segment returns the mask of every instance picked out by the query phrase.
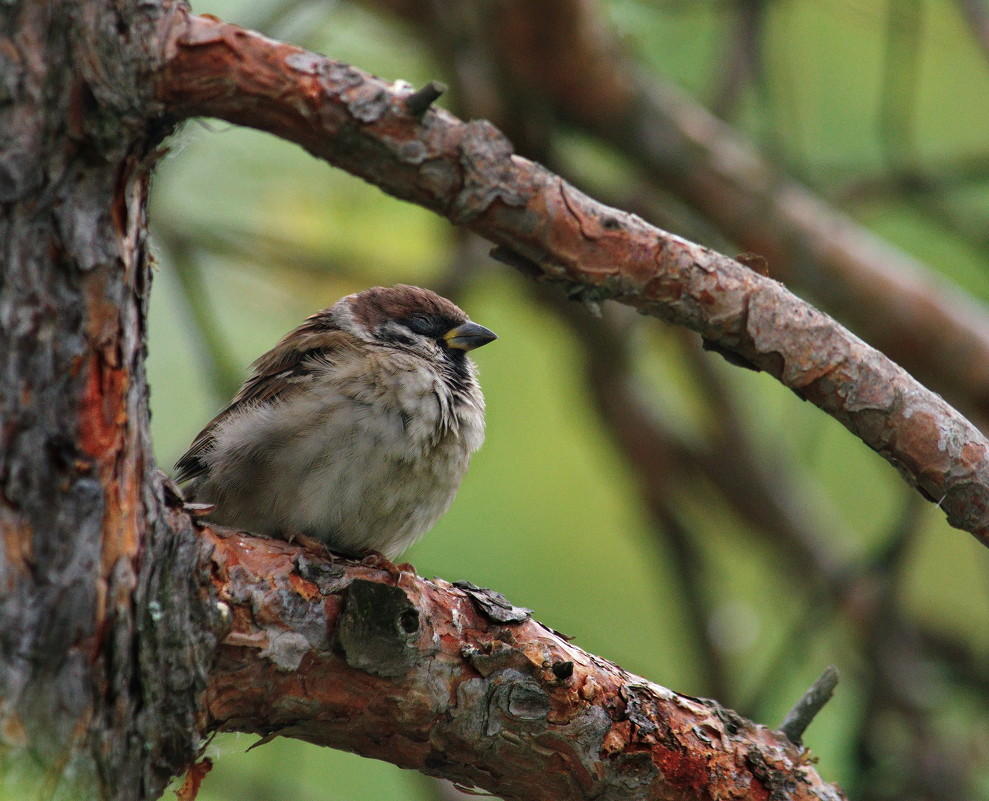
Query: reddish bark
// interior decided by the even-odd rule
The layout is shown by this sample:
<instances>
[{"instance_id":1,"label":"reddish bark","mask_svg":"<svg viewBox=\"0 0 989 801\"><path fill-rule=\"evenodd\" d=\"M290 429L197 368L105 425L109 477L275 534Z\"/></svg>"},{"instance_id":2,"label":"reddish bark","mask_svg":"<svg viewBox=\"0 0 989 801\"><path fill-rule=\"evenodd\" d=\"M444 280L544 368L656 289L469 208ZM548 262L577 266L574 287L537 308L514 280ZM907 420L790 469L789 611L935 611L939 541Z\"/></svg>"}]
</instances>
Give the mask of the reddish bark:
<instances>
[{"instance_id":1,"label":"reddish bark","mask_svg":"<svg viewBox=\"0 0 989 801\"><path fill-rule=\"evenodd\" d=\"M842 793L822 781L789 740L707 700L678 695L586 652L508 604L492 603L488 591L461 589L441 580L428 581L408 572L392 573L370 565L324 559L287 542L248 538L233 532L204 531L213 546L213 580L217 595L229 608L231 625L211 677L205 703L213 726L274 736L284 735L373 757L487 790L507 799L567 799L613 797L652 799L758 798L841 799Z\"/></svg>"}]
</instances>

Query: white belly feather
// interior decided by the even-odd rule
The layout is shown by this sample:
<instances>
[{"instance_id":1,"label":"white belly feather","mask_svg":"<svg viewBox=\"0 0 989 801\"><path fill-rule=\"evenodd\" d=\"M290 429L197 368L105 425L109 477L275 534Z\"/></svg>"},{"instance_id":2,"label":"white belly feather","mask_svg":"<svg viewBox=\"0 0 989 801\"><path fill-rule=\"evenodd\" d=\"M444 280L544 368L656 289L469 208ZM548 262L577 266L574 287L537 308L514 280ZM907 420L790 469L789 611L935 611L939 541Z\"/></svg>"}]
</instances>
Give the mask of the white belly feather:
<instances>
[{"instance_id":1,"label":"white belly feather","mask_svg":"<svg viewBox=\"0 0 989 801\"><path fill-rule=\"evenodd\" d=\"M332 549L356 554L372 547L391 559L425 533L450 506L473 453L484 441L483 399L472 375L467 392L455 398L449 386L433 368L414 356L401 354L377 360L376 375L369 375L366 360L359 371L336 368L317 379L315 391L295 394L282 401L248 408L231 415L216 428L214 448L204 456L211 476L196 488L197 499L221 505L213 517L217 523L233 522L248 530L280 536L303 534L322 540Z\"/></svg>"}]
</instances>

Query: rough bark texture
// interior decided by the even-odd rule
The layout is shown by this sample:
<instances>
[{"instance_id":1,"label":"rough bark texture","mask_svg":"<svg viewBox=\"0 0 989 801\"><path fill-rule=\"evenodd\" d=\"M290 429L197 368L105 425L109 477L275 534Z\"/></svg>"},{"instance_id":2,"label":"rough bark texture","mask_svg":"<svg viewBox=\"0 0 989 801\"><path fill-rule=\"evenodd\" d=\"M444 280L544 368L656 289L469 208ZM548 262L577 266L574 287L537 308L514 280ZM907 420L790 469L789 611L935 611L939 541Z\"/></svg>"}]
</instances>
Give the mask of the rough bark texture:
<instances>
[{"instance_id":1,"label":"rough bark texture","mask_svg":"<svg viewBox=\"0 0 989 801\"><path fill-rule=\"evenodd\" d=\"M592 303L611 298L697 331L719 349L737 354L828 412L900 470L905 479L943 509L950 523L989 544L989 444L970 422L888 359L779 284L730 259L647 224L635 216L597 203L542 167L513 154L510 143L487 122L464 123L441 109L413 115L405 103L409 92L340 63L214 20L181 14L174 19L158 90L167 110L178 117L213 116L270 131L404 199L421 204L501 245L500 256L537 278L567 286L575 296Z\"/></svg>"},{"instance_id":2,"label":"rough bark texture","mask_svg":"<svg viewBox=\"0 0 989 801\"><path fill-rule=\"evenodd\" d=\"M802 751L783 737L710 701L676 694L579 649L489 591L316 556L295 545L271 540L245 540L233 533L207 532L214 544L214 589L231 611L232 628L222 646L206 698L211 724L223 729L289 736L370 756L486 790L506 799L842 799L841 792L826 784L803 759Z\"/></svg>"},{"instance_id":3,"label":"rough bark texture","mask_svg":"<svg viewBox=\"0 0 989 801\"><path fill-rule=\"evenodd\" d=\"M146 380L143 365L149 266L146 251L145 209L155 128L146 112L151 106L149 71L158 38L153 8L76 1L7 3L0 7L0 373L0 725L3 763L25 765L47 773L45 790L71 797L135 798L159 795L168 777L195 755L197 703L213 642L207 614L195 601L207 598L202 549L185 516L171 516L163 503L162 483L150 458ZM71 775L82 787L59 783Z\"/></svg>"}]
</instances>

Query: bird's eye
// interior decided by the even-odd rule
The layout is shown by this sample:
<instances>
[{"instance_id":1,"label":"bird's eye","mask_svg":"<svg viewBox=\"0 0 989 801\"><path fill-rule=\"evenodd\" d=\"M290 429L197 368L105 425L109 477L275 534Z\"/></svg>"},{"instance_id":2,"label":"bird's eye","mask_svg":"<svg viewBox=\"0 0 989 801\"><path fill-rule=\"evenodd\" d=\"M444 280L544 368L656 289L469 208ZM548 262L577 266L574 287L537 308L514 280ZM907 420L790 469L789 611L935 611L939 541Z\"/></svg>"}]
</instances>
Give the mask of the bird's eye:
<instances>
[{"instance_id":1,"label":"bird's eye","mask_svg":"<svg viewBox=\"0 0 989 801\"><path fill-rule=\"evenodd\" d=\"M434 327L432 319L428 315L422 314L414 314L408 319L407 326L413 332L423 335L427 335L431 333Z\"/></svg>"}]
</instances>

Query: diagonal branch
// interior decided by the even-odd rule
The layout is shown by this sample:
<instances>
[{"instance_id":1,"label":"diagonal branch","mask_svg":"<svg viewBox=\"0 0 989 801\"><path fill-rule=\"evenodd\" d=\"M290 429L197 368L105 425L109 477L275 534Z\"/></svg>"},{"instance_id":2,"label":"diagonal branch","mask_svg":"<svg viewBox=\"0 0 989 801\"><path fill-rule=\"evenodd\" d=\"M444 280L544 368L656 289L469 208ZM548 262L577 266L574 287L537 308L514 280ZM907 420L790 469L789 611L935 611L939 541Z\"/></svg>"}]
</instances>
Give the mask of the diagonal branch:
<instances>
[{"instance_id":1,"label":"diagonal branch","mask_svg":"<svg viewBox=\"0 0 989 801\"><path fill-rule=\"evenodd\" d=\"M651 226L636 217L594 201L539 165L512 154L511 144L486 121L463 122L442 110L430 109L420 116L411 114L405 104L409 89L379 80L355 68L225 23L179 10L173 17L156 91L166 113L174 118L213 116L273 132L398 197L422 205L494 241L505 258L541 280L558 284L592 302L610 298L696 331L719 348L737 354L829 413L900 470L905 479L943 509L949 522L989 543L989 443L964 417L888 359L780 285L733 260Z\"/></svg>"},{"instance_id":2,"label":"diagonal branch","mask_svg":"<svg viewBox=\"0 0 989 801\"><path fill-rule=\"evenodd\" d=\"M590 0L499 1L449 0L441 5L423 0L364 0L432 32L442 30L442 18L462 6L484 8L484 32L497 61L489 67L503 80L505 93L525 93L531 107L537 98L554 109L561 119L607 143L634 162L661 187L677 195L741 249L765 256L775 277L811 297L864 338L902 365L982 426L989 420L989 313L983 304L821 199L758 153L746 138L675 87L637 69L620 38L609 28L598 4Z\"/></svg>"},{"instance_id":3,"label":"diagonal branch","mask_svg":"<svg viewBox=\"0 0 989 801\"><path fill-rule=\"evenodd\" d=\"M203 533L213 548L213 585L231 620L205 698L210 727L292 737L355 752L487 790L507 799L627 798L631 799L776 798L841 801L842 792L823 782L798 749L782 735L744 719L712 701L680 695L631 674L601 658L585 652L492 592L336 559L323 559L296 545L207 528Z\"/></svg>"}]
</instances>

